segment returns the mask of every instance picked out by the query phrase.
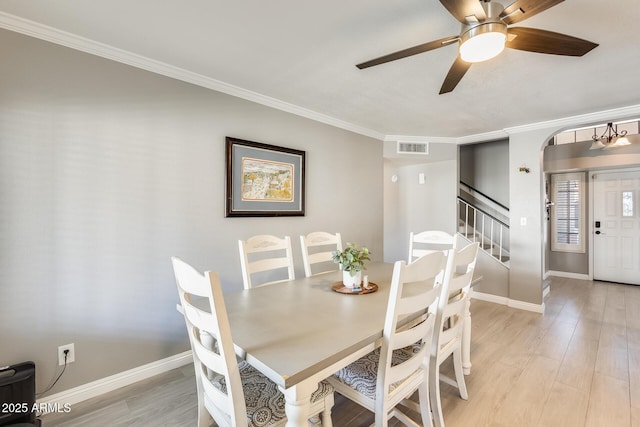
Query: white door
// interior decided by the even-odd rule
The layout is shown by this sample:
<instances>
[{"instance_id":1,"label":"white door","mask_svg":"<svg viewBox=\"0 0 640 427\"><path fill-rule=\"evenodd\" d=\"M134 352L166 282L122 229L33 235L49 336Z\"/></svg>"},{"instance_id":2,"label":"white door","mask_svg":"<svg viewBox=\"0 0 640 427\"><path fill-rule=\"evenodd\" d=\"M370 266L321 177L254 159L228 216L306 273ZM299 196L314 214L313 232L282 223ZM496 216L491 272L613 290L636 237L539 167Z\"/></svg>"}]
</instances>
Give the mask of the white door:
<instances>
[{"instance_id":1,"label":"white door","mask_svg":"<svg viewBox=\"0 0 640 427\"><path fill-rule=\"evenodd\" d=\"M628 171L624 172L615 172L597 173L592 175L592 180L594 192L593 209L593 249L594 279L615 282L640 285L640 171Z\"/></svg>"}]
</instances>

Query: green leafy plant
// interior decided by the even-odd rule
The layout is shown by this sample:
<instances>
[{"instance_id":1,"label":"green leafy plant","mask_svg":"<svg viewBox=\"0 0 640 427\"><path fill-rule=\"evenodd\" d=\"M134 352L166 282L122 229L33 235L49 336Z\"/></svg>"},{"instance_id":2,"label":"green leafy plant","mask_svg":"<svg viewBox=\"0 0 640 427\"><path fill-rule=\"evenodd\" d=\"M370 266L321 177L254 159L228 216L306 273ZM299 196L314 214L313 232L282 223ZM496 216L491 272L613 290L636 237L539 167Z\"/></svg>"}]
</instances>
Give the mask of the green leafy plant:
<instances>
[{"instance_id":1,"label":"green leafy plant","mask_svg":"<svg viewBox=\"0 0 640 427\"><path fill-rule=\"evenodd\" d=\"M357 243L347 243L346 247L341 251L332 251L332 260L334 263L338 263L343 271L348 271L352 277L356 275L358 271L364 270L364 261L371 259L369 257L370 253L367 247L358 248Z\"/></svg>"}]
</instances>

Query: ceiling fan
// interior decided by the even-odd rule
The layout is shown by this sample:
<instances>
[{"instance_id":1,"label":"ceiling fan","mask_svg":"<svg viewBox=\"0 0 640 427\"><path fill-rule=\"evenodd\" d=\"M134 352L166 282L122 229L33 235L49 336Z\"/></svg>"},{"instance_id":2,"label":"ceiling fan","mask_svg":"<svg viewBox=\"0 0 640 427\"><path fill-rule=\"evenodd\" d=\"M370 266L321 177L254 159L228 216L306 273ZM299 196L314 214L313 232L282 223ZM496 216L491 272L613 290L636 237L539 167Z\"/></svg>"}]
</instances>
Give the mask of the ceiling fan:
<instances>
[{"instance_id":1,"label":"ceiling fan","mask_svg":"<svg viewBox=\"0 0 640 427\"><path fill-rule=\"evenodd\" d=\"M480 62L495 57L506 47L519 50L541 53L570 56L582 56L598 46L596 43L559 33L533 28L509 26L531 17L560 3L565 0L517 0L505 8L499 3L488 0L438 0L463 26L459 35L447 37L422 44L395 52L357 65L359 70L432 50L459 42L459 52L442 85L439 94L451 92L456 86L474 62Z\"/></svg>"}]
</instances>

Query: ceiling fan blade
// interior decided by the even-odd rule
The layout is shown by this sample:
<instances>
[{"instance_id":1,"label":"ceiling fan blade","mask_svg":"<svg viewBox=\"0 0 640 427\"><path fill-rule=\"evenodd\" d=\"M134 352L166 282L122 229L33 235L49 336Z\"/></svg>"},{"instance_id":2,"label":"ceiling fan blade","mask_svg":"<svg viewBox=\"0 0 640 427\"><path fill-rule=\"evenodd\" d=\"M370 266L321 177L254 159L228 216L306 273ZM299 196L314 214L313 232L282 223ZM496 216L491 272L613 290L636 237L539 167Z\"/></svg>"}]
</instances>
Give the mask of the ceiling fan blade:
<instances>
[{"instance_id":1,"label":"ceiling fan blade","mask_svg":"<svg viewBox=\"0 0 640 427\"><path fill-rule=\"evenodd\" d=\"M459 36L452 36L421 44L410 48L405 49L371 60L356 65L357 68L362 69L389 62L411 56L432 50L442 47L458 40Z\"/></svg>"},{"instance_id":2,"label":"ceiling fan blade","mask_svg":"<svg viewBox=\"0 0 640 427\"><path fill-rule=\"evenodd\" d=\"M464 61L461 58L459 54L449 71L444 81L439 93L440 95L446 93L453 91L454 89L468 70L471 67L472 63Z\"/></svg>"},{"instance_id":3,"label":"ceiling fan blade","mask_svg":"<svg viewBox=\"0 0 640 427\"><path fill-rule=\"evenodd\" d=\"M516 0L516 1L504 9L504 11L500 14L500 18L508 25L516 23L527 19L564 1L565 0Z\"/></svg>"},{"instance_id":4,"label":"ceiling fan blade","mask_svg":"<svg viewBox=\"0 0 640 427\"><path fill-rule=\"evenodd\" d=\"M571 56L582 56L599 45L592 42L567 35L539 29L523 27L508 28L509 39L506 43L506 47L519 50L548 54Z\"/></svg>"},{"instance_id":5,"label":"ceiling fan blade","mask_svg":"<svg viewBox=\"0 0 640 427\"><path fill-rule=\"evenodd\" d=\"M479 22L487 18L487 17L484 9L479 0L440 0L440 3L459 21L466 25L469 21L465 18L468 16L475 16Z\"/></svg>"}]
</instances>

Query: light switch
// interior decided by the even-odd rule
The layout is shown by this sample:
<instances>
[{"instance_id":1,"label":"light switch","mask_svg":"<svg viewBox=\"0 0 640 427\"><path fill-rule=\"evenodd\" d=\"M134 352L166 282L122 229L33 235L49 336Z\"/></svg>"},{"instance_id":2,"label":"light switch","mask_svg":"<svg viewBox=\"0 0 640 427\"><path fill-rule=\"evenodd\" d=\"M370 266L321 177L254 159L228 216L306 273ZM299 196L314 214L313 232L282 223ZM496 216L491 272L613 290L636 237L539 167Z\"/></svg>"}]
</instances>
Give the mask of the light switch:
<instances>
[{"instance_id":1,"label":"light switch","mask_svg":"<svg viewBox=\"0 0 640 427\"><path fill-rule=\"evenodd\" d=\"M526 226L527 224L527 217L521 217L520 220L520 225L522 226Z\"/></svg>"},{"instance_id":2,"label":"light switch","mask_svg":"<svg viewBox=\"0 0 640 427\"><path fill-rule=\"evenodd\" d=\"M419 184L425 184L426 180L425 182L425 174L423 173L419 173Z\"/></svg>"}]
</instances>

